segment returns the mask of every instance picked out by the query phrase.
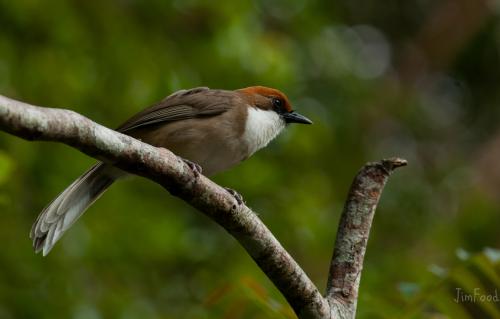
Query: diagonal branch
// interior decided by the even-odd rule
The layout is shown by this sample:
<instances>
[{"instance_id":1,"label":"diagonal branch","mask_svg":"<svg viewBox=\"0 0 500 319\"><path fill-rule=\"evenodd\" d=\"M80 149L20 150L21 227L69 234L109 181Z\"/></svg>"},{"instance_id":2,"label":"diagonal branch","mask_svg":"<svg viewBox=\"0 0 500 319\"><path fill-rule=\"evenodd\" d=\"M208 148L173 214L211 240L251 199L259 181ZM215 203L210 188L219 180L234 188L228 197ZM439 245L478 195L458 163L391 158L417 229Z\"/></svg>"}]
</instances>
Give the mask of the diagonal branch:
<instances>
[{"instance_id":1,"label":"diagonal branch","mask_svg":"<svg viewBox=\"0 0 500 319\"><path fill-rule=\"evenodd\" d=\"M135 139L104 127L74 112L67 110L38 107L0 96L0 129L16 136L29 140L41 140L59 142L69 145L92 157L114 165L128 172L145 177L161 185L172 194L179 197L208 216L223 227L238 240L268 277L285 297L299 318L352 318L354 315L359 278L351 280L353 273L360 272L369 231L375 207L388 176L392 169L403 165L404 161L396 159L387 160L377 164L370 164L362 169L354 183L341 223L333 263L339 263L340 268L333 266L326 299L322 297L315 285L252 210L243 204L239 205L235 198L224 189L207 178L192 171L187 164L168 150L151 146ZM355 250L343 244L344 238L348 241L360 240ZM343 264L344 255L355 262L348 265ZM347 280L351 282L346 285L341 284ZM346 269L345 273L336 269ZM338 297L338 291L342 291L342 295ZM357 221L363 224L360 228Z\"/></svg>"},{"instance_id":2,"label":"diagonal branch","mask_svg":"<svg viewBox=\"0 0 500 319\"><path fill-rule=\"evenodd\" d=\"M233 196L221 187L202 175L196 175L182 160L166 149L157 148L102 126L72 111L67 110L38 107L0 96L0 129L28 140L40 140L61 142L71 146L95 158L112 164L128 172L143 176L160 184L172 194L181 198L217 222L237 239L271 280L280 290L297 313L319 318L328 311L328 305L312 282L298 265L251 209L244 205L239 205Z\"/></svg>"}]
</instances>

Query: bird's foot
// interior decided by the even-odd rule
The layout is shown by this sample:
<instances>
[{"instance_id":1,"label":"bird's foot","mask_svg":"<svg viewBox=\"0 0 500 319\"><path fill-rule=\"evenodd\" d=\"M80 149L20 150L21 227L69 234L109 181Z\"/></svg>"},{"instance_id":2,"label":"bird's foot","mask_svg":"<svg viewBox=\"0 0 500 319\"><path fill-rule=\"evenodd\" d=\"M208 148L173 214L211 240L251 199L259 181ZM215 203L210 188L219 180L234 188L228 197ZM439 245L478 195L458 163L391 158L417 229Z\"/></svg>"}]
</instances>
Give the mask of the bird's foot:
<instances>
[{"instance_id":1,"label":"bird's foot","mask_svg":"<svg viewBox=\"0 0 500 319\"><path fill-rule=\"evenodd\" d=\"M198 164L183 158L182 159L189 167L193 172L195 176L195 178L198 178L202 173L202 167Z\"/></svg>"},{"instance_id":2,"label":"bird's foot","mask_svg":"<svg viewBox=\"0 0 500 319\"><path fill-rule=\"evenodd\" d=\"M224 187L226 191L232 195L236 200L238 203L238 205L242 205L244 202L242 195L240 194L236 191L230 188Z\"/></svg>"}]
</instances>

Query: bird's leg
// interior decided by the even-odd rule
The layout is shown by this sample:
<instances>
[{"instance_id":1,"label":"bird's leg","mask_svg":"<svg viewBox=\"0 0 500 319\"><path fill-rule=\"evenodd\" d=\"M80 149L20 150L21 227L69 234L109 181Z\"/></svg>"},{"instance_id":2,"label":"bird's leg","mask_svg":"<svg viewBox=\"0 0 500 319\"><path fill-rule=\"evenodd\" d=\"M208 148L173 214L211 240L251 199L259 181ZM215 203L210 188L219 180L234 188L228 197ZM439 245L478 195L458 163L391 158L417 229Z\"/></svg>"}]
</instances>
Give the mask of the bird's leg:
<instances>
[{"instance_id":1,"label":"bird's leg","mask_svg":"<svg viewBox=\"0 0 500 319\"><path fill-rule=\"evenodd\" d=\"M238 203L238 205L242 205L244 202L242 195L240 194L236 191L230 188L226 187L224 187L226 191L232 195L236 200Z\"/></svg>"},{"instance_id":2,"label":"bird's leg","mask_svg":"<svg viewBox=\"0 0 500 319\"><path fill-rule=\"evenodd\" d=\"M202 173L202 167L198 164L186 159L182 158L181 158L190 168L193 172L195 176L195 178L198 178Z\"/></svg>"}]
</instances>

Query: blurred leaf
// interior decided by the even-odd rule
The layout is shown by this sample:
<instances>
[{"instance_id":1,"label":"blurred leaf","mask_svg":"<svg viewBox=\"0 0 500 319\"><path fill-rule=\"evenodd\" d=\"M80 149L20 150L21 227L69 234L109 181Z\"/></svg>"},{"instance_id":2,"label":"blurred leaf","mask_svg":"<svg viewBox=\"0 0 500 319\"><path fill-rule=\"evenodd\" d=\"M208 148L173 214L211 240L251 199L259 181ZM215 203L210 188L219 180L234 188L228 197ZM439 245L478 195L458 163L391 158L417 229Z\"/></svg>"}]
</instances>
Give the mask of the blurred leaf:
<instances>
[{"instance_id":1,"label":"blurred leaf","mask_svg":"<svg viewBox=\"0 0 500 319\"><path fill-rule=\"evenodd\" d=\"M438 313L450 318L500 318L500 305L499 300L495 301L498 295L498 278L500 271L498 262L492 263L483 252L472 256L467 260L459 260L456 266L452 269L444 276L439 276L440 280L436 282L431 281L406 307L403 318L412 318L421 311L421 315L430 308L432 313Z\"/></svg>"}]
</instances>

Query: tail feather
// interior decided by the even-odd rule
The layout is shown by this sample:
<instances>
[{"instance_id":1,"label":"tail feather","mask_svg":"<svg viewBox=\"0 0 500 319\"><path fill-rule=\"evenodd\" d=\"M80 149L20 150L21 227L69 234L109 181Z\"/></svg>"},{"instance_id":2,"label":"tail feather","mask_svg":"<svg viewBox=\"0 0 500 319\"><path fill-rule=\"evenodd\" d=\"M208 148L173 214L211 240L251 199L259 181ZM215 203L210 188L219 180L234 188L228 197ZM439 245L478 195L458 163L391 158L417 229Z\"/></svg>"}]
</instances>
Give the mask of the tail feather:
<instances>
[{"instance_id":1,"label":"tail feather","mask_svg":"<svg viewBox=\"0 0 500 319\"><path fill-rule=\"evenodd\" d=\"M118 178L117 169L99 162L76 180L53 200L39 215L33 225L30 234L30 238L32 238L35 252L43 251L43 255L46 256L61 237L84 212L92 203L96 201L113 182Z\"/></svg>"}]
</instances>

